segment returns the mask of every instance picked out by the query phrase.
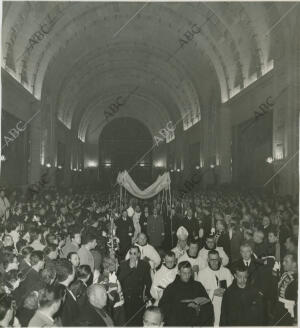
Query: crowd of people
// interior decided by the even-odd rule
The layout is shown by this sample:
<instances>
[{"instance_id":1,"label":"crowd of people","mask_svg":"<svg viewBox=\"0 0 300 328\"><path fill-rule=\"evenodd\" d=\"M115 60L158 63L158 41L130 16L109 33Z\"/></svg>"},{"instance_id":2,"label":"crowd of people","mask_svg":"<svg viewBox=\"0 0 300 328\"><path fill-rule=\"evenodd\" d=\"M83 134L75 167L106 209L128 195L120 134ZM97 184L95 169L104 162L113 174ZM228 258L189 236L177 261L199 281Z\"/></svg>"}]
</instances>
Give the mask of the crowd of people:
<instances>
[{"instance_id":1,"label":"crowd of people","mask_svg":"<svg viewBox=\"0 0 300 328\"><path fill-rule=\"evenodd\" d=\"M171 205L164 204L159 197L149 200L140 200L128 197L121 203L116 194L66 191L51 189L25 194L0 188L0 327L136 326L297 326L297 295L298 281L297 258L299 218L298 201L290 197L232 190L216 190L196 192L178 196L174 192Z\"/></svg>"}]
</instances>

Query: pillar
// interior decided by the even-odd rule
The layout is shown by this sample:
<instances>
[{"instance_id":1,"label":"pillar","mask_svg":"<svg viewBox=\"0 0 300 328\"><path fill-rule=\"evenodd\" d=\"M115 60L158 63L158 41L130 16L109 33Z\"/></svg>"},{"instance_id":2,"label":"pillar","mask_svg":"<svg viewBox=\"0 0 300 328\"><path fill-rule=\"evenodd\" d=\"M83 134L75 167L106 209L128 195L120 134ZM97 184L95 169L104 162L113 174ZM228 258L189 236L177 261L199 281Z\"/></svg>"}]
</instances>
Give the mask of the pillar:
<instances>
[{"instance_id":1,"label":"pillar","mask_svg":"<svg viewBox=\"0 0 300 328\"><path fill-rule=\"evenodd\" d=\"M229 107L225 104L222 104L219 111L219 118L218 141L218 151L219 163L220 167L219 170L220 178L220 183L230 183L232 179L231 165L232 155L231 145L232 141L231 124L231 116Z\"/></svg>"}]
</instances>

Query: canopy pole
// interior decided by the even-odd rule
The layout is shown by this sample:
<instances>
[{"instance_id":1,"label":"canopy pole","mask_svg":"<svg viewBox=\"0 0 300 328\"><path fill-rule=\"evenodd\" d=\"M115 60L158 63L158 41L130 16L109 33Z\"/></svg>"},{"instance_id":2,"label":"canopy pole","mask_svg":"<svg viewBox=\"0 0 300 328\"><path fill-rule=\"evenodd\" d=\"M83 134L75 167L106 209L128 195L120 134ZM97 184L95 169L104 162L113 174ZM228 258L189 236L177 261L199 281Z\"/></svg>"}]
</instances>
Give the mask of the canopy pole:
<instances>
[{"instance_id":1,"label":"canopy pole","mask_svg":"<svg viewBox=\"0 0 300 328\"><path fill-rule=\"evenodd\" d=\"M122 187L120 184L120 205L119 210L120 208L120 213L121 215L121 211L122 199Z\"/></svg>"},{"instance_id":2,"label":"canopy pole","mask_svg":"<svg viewBox=\"0 0 300 328\"><path fill-rule=\"evenodd\" d=\"M163 199L164 199L163 197L164 195L164 188L162 191L161 205L161 210L160 211L162 215L162 213Z\"/></svg>"},{"instance_id":3,"label":"canopy pole","mask_svg":"<svg viewBox=\"0 0 300 328\"><path fill-rule=\"evenodd\" d=\"M170 181L169 183L169 195L170 205L170 209L172 209L172 199L171 190Z\"/></svg>"}]
</instances>

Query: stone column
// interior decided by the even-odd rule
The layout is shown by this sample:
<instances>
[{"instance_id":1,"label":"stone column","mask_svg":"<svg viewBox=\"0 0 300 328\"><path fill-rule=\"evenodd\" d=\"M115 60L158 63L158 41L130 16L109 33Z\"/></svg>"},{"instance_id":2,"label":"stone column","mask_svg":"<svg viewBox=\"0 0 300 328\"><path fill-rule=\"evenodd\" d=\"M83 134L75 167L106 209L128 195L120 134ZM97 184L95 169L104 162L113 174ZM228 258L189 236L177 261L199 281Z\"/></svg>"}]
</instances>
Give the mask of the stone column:
<instances>
[{"instance_id":1,"label":"stone column","mask_svg":"<svg viewBox=\"0 0 300 328\"><path fill-rule=\"evenodd\" d=\"M300 28L299 17L297 24L295 14L292 18L290 37L286 38L285 52L279 58L275 58L274 73L274 93L277 97L273 113L273 156L275 160L274 165L274 178L278 184L280 194L290 194L294 195L298 192L299 186L299 178L298 174L299 162L298 158L299 144L299 122L300 90L299 80L300 78L300 44L297 26Z\"/></svg>"},{"instance_id":2,"label":"stone column","mask_svg":"<svg viewBox=\"0 0 300 328\"><path fill-rule=\"evenodd\" d=\"M30 153L30 161L28 164L28 183L33 184L39 182L41 173L41 147L42 135L41 131L42 131L41 127L42 117L41 103L38 101L32 104L32 118L28 125L29 131Z\"/></svg>"},{"instance_id":3,"label":"stone column","mask_svg":"<svg viewBox=\"0 0 300 328\"><path fill-rule=\"evenodd\" d=\"M220 183L230 183L232 179L231 165L232 155L231 142L232 144L231 120L231 115L229 107L225 104L222 104L219 110L219 125L218 138L219 152L220 170L219 168L220 176Z\"/></svg>"}]
</instances>

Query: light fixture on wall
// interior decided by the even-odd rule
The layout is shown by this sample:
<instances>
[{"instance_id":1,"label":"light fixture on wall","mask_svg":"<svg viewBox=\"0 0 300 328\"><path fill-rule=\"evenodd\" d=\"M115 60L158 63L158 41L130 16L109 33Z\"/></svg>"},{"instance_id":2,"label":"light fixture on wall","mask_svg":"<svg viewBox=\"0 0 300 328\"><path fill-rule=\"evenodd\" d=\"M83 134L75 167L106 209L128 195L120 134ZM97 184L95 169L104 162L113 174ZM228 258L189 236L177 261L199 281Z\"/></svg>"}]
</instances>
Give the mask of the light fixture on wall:
<instances>
[{"instance_id":1,"label":"light fixture on wall","mask_svg":"<svg viewBox=\"0 0 300 328\"><path fill-rule=\"evenodd\" d=\"M172 169L169 171L172 173L175 171Z\"/></svg>"},{"instance_id":2,"label":"light fixture on wall","mask_svg":"<svg viewBox=\"0 0 300 328\"><path fill-rule=\"evenodd\" d=\"M214 164L211 164L210 167L211 168L213 169L215 166Z\"/></svg>"},{"instance_id":3,"label":"light fixture on wall","mask_svg":"<svg viewBox=\"0 0 300 328\"><path fill-rule=\"evenodd\" d=\"M177 172L180 172L182 170L178 169L177 168Z\"/></svg>"},{"instance_id":4,"label":"light fixture on wall","mask_svg":"<svg viewBox=\"0 0 300 328\"><path fill-rule=\"evenodd\" d=\"M275 156L274 156L275 158L273 159L278 160L282 160L284 157L284 148L282 143L278 143L280 144L276 144L275 149Z\"/></svg>"},{"instance_id":5,"label":"light fixture on wall","mask_svg":"<svg viewBox=\"0 0 300 328\"><path fill-rule=\"evenodd\" d=\"M58 169L62 169L62 166L60 165L57 166Z\"/></svg>"},{"instance_id":6,"label":"light fixture on wall","mask_svg":"<svg viewBox=\"0 0 300 328\"><path fill-rule=\"evenodd\" d=\"M154 163L154 167L155 167L159 168L164 166L162 161L158 161Z\"/></svg>"},{"instance_id":7,"label":"light fixture on wall","mask_svg":"<svg viewBox=\"0 0 300 328\"><path fill-rule=\"evenodd\" d=\"M98 163L96 161L90 160L87 162L87 167L94 168L92 167L97 167Z\"/></svg>"},{"instance_id":8,"label":"light fixture on wall","mask_svg":"<svg viewBox=\"0 0 300 328\"><path fill-rule=\"evenodd\" d=\"M47 163L46 166L47 168L51 168L51 164L49 163Z\"/></svg>"},{"instance_id":9,"label":"light fixture on wall","mask_svg":"<svg viewBox=\"0 0 300 328\"><path fill-rule=\"evenodd\" d=\"M270 164L273 163L274 159L271 157L267 157L266 160L266 162Z\"/></svg>"},{"instance_id":10,"label":"light fixture on wall","mask_svg":"<svg viewBox=\"0 0 300 328\"><path fill-rule=\"evenodd\" d=\"M140 163L139 165L140 167L144 167L145 165L145 163Z\"/></svg>"},{"instance_id":11,"label":"light fixture on wall","mask_svg":"<svg viewBox=\"0 0 300 328\"><path fill-rule=\"evenodd\" d=\"M199 170L200 168L200 166L198 164L195 168L197 169L195 170Z\"/></svg>"},{"instance_id":12,"label":"light fixture on wall","mask_svg":"<svg viewBox=\"0 0 300 328\"><path fill-rule=\"evenodd\" d=\"M6 160L6 156L2 154L1 157L1 162L7 161Z\"/></svg>"},{"instance_id":13,"label":"light fixture on wall","mask_svg":"<svg viewBox=\"0 0 300 328\"><path fill-rule=\"evenodd\" d=\"M107 167L111 167L111 163L108 162L104 164L106 168Z\"/></svg>"}]
</instances>

